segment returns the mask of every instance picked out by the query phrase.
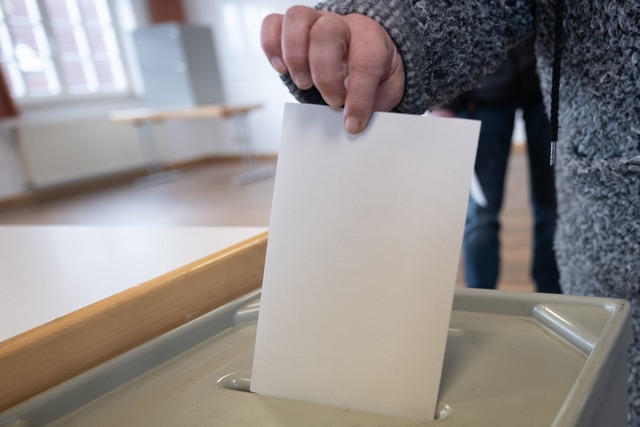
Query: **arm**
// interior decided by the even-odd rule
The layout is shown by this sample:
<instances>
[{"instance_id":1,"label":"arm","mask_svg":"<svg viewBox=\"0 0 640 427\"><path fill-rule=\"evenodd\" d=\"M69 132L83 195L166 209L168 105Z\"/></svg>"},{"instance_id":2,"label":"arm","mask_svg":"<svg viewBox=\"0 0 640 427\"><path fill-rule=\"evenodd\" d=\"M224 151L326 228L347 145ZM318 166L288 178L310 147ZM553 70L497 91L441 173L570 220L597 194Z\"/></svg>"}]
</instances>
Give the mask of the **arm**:
<instances>
[{"instance_id":1,"label":"arm","mask_svg":"<svg viewBox=\"0 0 640 427\"><path fill-rule=\"evenodd\" d=\"M345 107L345 126L352 133L360 132L366 125L373 110L389 111L401 101L404 84L404 68L396 47L387 33L378 23L360 14L350 14L343 16L334 13L320 12L308 7L291 7L285 15L270 15L264 20L261 34L263 49L275 69L282 74L295 96L304 102L319 103L324 102L333 107Z\"/></svg>"},{"instance_id":2,"label":"arm","mask_svg":"<svg viewBox=\"0 0 640 427\"><path fill-rule=\"evenodd\" d=\"M530 0L512 0L462 1L447 5L437 1L375 0L330 0L318 5L318 9L336 14L328 14L301 7L292 8L275 24L267 19L263 28L263 49L271 60L279 48L283 59L282 67L276 67L294 95L303 102L326 102L342 82L344 74L349 74L349 86L343 96L347 128L354 133L365 127L372 110L392 110L418 114L452 99L457 94L473 87L484 74L505 58L507 48L533 31L533 14ZM334 64L331 73L318 66L317 62L327 62L326 57L321 61L311 60L315 41L321 41L332 48L323 47L320 51L334 58L328 62ZM353 83L352 64L365 64L364 71L359 74L366 82ZM293 45L301 53L297 57L300 63L307 64L303 68L287 60ZM306 68L311 80L298 81L298 87L290 78ZM350 129L348 119L354 113L359 129ZM378 62L364 59L367 52L373 52ZM345 72L335 72L338 68L336 64L345 64ZM350 13L359 13L358 21L356 26ZM327 23L330 16L332 26L315 26ZM355 43L350 37L357 38L362 35L362 40ZM296 15L300 11L304 12L304 20ZM330 105L338 106L338 100L331 100ZM395 65L397 55L401 58L400 65ZM265 32L272 35L265 39Z\"/></svg>"}]
</instances>

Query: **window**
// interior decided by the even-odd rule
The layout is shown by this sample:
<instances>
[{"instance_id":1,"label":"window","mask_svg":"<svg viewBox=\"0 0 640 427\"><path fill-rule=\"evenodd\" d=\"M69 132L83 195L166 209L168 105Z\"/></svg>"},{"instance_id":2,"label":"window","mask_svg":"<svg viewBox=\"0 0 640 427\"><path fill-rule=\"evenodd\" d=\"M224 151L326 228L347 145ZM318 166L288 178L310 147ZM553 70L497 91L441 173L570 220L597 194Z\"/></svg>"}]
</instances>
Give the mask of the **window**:
<instances>
[{"instance_id":1,"label":"window","mask_svg":"<svg viewBox=\"0 0 640 427\"><path fill-rule=\"evenodd\" d=\"M120 52L107 0L0 0L0 63L13 97L17 99L26 99L121 92L128 88Z\"/></svg>"}]
</instances>

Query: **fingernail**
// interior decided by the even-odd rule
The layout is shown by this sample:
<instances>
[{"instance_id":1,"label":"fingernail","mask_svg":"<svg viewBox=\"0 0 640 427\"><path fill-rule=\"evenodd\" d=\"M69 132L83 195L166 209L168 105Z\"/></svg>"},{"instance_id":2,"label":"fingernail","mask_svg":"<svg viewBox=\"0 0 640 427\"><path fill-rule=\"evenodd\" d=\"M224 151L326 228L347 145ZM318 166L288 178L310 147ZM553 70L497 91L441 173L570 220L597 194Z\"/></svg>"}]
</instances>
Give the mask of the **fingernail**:
<instances>
[{"instance_id":1,"label":"fingernail","mask_svg":"<svg viewBox=\"0 0 640 427\"><path fill-rule=\"evenodd\" d=\"M325 101L326 101L328 105L334 108L338 108L342 106L344 102L343 98L339 96L328 96L330 97L326 97Z\"/></svg>"},{"instance_id":2,"label":"fingernail","mask_svg":"<svg viewBox=\"0 0 640 427\"><path fill-rule=\"evenodd\" d=\"M293 76L292 77L297 86L301 89L308 89L312 87L313 83L310 75L306 73L300 73Z\"/></svg>"},{"instance_id":3,"label":"fingernail","mask_svg":"<svg viewBox=\"0 0 640 427\"><path fill-rule=\"evenodd\" d=\"M349 116L345 121L345 126L348 132L354 134L358 133L360 130L360 121L356 118L352 116Z\"/></svg>"},{"instance_id":4,"label":"fingernail","mask_svg":"<svg viewBox=\"0 0 640 427\"><path fill-rule=\"evenodd\" d=\"M285 73L286 71L286 67L284 63L281 58L275 57L270 60L272 66L275 70L281 74Z\"/></svg>"}]
</instances>

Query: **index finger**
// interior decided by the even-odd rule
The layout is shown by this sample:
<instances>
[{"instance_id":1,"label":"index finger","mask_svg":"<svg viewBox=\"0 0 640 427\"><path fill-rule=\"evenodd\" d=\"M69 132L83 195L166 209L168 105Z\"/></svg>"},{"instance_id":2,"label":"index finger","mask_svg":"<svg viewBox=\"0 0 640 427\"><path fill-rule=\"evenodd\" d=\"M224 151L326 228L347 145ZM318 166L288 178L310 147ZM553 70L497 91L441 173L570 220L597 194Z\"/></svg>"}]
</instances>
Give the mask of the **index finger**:
<instances>
[{"instance_id":1,"label":"index finger","mask_svg":"<svg viewBox=\"0 0 640 427\"><path fill-rule=\"evenodd\" d=\"M358 133L365 128L371 116L379 87L389 68L387 62L389 60L387 51L383 44L375 45L372 41L376 39L367 33L352 33L350 42L348 66L347 92L345 100L345 124L350 133Z\"/></svg>"},{"instance_id":2,"label":"index finger","mask_svg":"<svg viewBox=\"0 0 640 427\"><path fill-rule=\"evenodd\" d=\"M345 126L350 133L358 133L366 127L374 109L382 111L389 111L399 103L402 97L404 89L404 72L402 61L394 44L386 31L380 24L369 18L362 15L353 14L345 17L349 22L350 32L350 40L348 62L349 73L345 103Z\"/></svg>"}]
</instances>

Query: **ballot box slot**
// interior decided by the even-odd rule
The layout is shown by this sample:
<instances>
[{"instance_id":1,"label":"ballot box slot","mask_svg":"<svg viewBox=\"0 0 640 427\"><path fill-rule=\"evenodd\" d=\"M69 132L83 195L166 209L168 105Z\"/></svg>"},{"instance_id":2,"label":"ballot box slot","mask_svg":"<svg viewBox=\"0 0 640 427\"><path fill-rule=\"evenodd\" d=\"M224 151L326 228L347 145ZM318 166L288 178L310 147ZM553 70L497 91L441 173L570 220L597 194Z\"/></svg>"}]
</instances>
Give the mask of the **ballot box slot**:
<instances>
[{"instance_id":1,"label":"ballot box slot","mask_svg":"<svg viewBox=\"0 0 640 427\"><path fill-rule=\"evenodd\" d=\"M237 391L246 392L250 392L251 378L251 374L248 372L235 372L222 376L217 382L219 387L230 390Z\"/></svg>"}]
</instances>

